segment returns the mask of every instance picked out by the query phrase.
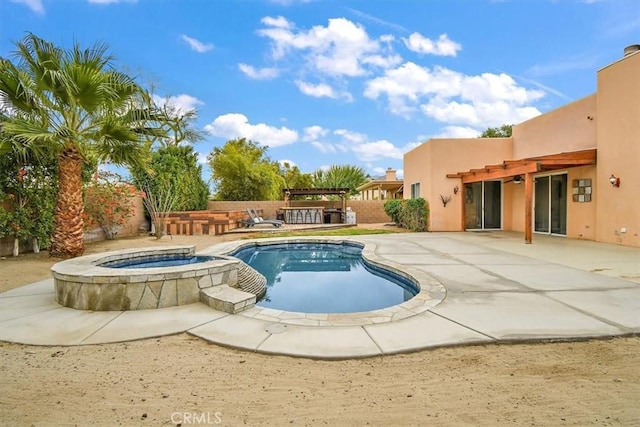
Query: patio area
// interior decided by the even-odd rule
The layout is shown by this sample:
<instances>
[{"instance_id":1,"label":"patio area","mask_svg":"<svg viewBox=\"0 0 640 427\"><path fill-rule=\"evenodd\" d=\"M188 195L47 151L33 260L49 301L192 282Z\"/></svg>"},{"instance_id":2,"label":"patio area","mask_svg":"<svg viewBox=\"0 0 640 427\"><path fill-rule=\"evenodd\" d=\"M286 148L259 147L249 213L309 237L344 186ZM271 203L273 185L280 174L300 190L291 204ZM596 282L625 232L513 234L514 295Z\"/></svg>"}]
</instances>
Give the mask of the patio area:
<instances>
[{"instance_id":1,"label":"patio area","mask_svg":"<svg viewBox=\"0 0 640 427\"><path fill-rule=\"evenodd\" d=\"M435 297L431 304L421 304L415 310L410 307L390 307L385 318L368 314L325 315L284 312L257 307L235 315L219 312L200 303L154 310L99 312L72 310L55 303L52 278L0 294L0 340L35 345L80 345L128 341L185 332L214 343L258 352L315 358L340 359L364 357L413 351L428 348L469 344L558 340L578 340L638 334L640 330L640 249L539 235L533 245L525 245L519 233L486 232L482 233L407 233L335 238L341 240L357 240L365 245L365 257L420 278L420 283L442 288L442 301ZM229 252L241 242L227 242L213 246L202 253L219 254Z\"/></svg>"}]
</instances>

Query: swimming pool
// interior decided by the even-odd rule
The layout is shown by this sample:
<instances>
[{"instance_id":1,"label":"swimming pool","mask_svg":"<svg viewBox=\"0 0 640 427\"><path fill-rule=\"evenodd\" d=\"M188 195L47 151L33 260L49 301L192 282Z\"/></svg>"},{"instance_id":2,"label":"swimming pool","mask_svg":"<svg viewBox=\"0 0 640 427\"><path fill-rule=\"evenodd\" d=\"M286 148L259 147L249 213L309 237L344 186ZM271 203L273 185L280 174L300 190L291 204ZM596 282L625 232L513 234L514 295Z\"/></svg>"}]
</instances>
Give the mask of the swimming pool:
<instances>
[{"instance_id":1,"label":"swimming pool","mask_svg":"<svg viewBox=\"0 0 640 427\"><path fill-rule=\"evenodd\" d=\"M267 293L257 304L258 306L287 311L311 313L349 313L376 310L400 304L414 297L419 291L419 287L409 280L388 270L372 265L362 258L362 245L346 242L334 243L296 242L243 247L229 254L243 261L265 276L267 280Z\"/></svg>"}]
</instances>

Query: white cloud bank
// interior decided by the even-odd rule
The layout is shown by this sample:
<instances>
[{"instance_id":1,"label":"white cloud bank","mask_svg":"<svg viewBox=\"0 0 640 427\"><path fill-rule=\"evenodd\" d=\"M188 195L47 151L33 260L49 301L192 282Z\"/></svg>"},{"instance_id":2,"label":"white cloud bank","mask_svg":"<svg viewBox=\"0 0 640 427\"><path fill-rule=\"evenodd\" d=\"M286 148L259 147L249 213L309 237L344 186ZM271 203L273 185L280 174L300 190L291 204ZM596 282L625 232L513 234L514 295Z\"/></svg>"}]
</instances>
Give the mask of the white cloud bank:
<instances>
[{"instance_id":1,"label":"white cloud bank","mask_svg":"<svg viewBox=\"0 0 640 427\"><path fill-rule=\"evenodd\" d=\"M354 77L366 75L369 67L392 66L400 62L401 58L388 50L386 42L370 38L364 28L360 25L344 18L329 19L327 26L317 25L308 30L297 30L294 24L282 16L262 18L262 22L265 28L259 30L258 34L271 40L272 58L279 61L292 52L302 55L302 61L314 72L333 77Z\"/></svg>"},{"instance_id":2,"label":"white cloud bank","mask_svg":"<svg viewBox=\"0 0 640 427\"><path fill-rule=\"evenodd\" d=\"M237 113L232 113L219 116L212 122L204 127L205 131L212 135L229 139L243 138L249 139L264 146L277 147L295 143L298 139L298 132L284 127L279 128L262 123L256 124L251 124L245 115Z\"/></svg>"},{"instance_id":3,"label":"white cloud bank","mask_svg":"<svg viewBox=\"0 0 640 427\"><path fill-rule=\"evenodd\" d=\"M370 99L387 98L389 110L395 114L408 117L416 111L420 111L425 115L443 123L454 125L479 126L494 126L506 123L518 123L540 114L540 110L530 105L544 96L544 91L527 89L518 85L512 77L504 73L498 74L487 73L471 76L439 66L433 68L423 67L412 62L406 62L400 66L386 71L385 75L367 81L364 95Z\"/></svg>"}]
</instances>

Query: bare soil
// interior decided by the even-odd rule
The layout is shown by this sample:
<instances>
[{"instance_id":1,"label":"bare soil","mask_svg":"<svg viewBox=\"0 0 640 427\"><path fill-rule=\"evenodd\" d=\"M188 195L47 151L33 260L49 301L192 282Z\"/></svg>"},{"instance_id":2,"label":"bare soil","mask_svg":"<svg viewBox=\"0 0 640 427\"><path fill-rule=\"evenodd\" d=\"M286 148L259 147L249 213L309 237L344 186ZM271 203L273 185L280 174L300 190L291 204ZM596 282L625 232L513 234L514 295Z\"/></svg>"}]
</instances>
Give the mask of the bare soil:
<instances>
[{"instance_id":1,"label":"bare soil","mask_svg":"<svg viewBox=\"0 0 640 427\"><path fill-rule=\"evenodd\" d=\"M344 361L323 361L264 355L217 346L185 334L126 343L72 347L36 347L0 342L0 425L188 425L192 424L229 425L378 425L382 426L425 425L640 425L640 337L633 337L577 342L471 346L435 349L408 354ZM0 292L49 277L49 268L56 261L41 253L0 260ZM122 248L174 244L194 244L201 249L224 239L238 239L236 235L163 238L159 241L147 237L95 243L87 246L87 254Z\"/></svg>"}]
</instances>

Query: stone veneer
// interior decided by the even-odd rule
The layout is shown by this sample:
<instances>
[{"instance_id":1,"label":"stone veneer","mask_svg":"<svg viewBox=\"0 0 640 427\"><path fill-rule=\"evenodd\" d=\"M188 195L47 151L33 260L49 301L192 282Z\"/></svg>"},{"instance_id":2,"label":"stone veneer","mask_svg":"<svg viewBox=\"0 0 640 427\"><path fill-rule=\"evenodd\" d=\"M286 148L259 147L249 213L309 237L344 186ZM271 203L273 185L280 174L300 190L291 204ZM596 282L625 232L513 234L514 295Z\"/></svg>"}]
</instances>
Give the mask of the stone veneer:
<instances>
[{"instance_id":1,"label":"stone veneer","mask_svg":"<svg viewBox=\"0 0 640 427\"><path fill-rule=\"evenodd\" d=\"M266 280L264 277L236 258L220 256L213 260L199 263L178 266L143 268L117 268L101 267L104 263L121 259L162 257L168 255L195 255L195 247L175 246L137 249L84 256L60 262L52 267L57 302L63 306L82 310L109 311L153 309L189 304L201 301L217 308L228 308L227 312L237 312L252 307L255 303L257 294L264 293ZM220 286L233 289L225 292L209 292L201 297L201 291ZM239 270L241 270L243 283L252 293L232 288L242 287L239 282ZM213 301L211 295L217 295L222 298L230 295L231 301Z\"/></svg>"}]
</instances>

